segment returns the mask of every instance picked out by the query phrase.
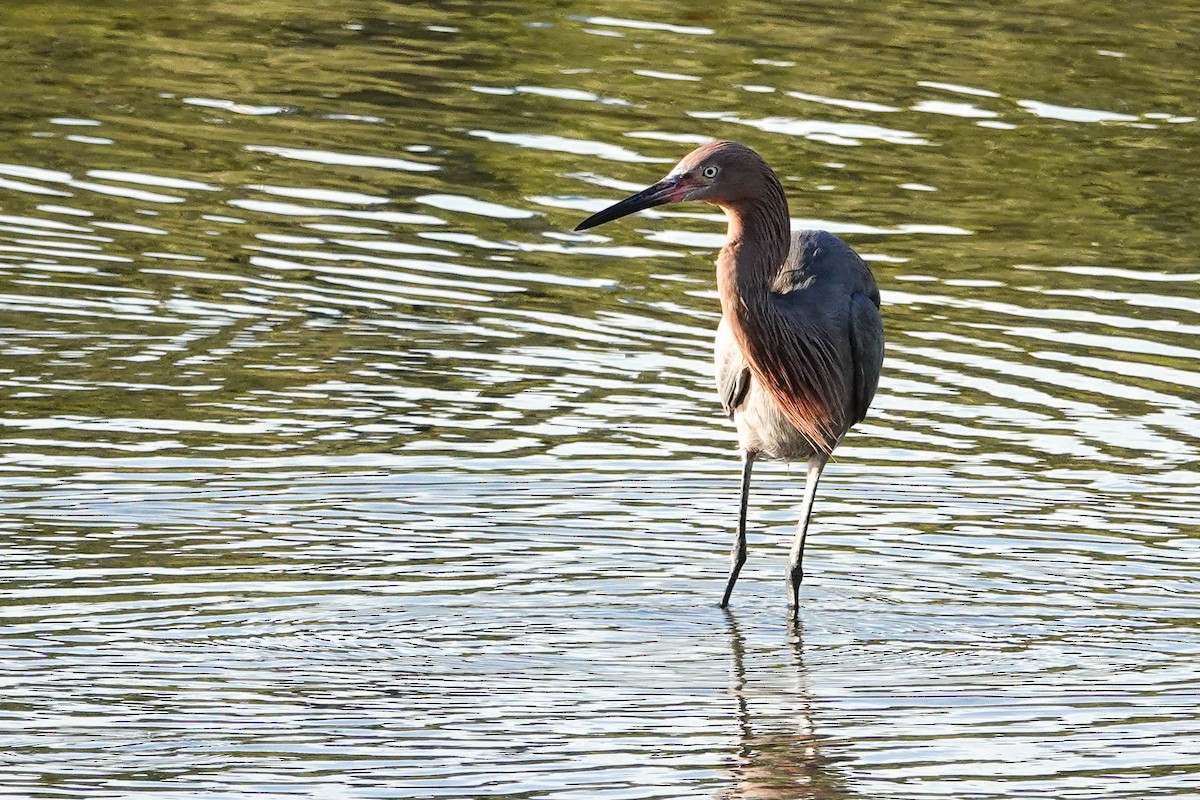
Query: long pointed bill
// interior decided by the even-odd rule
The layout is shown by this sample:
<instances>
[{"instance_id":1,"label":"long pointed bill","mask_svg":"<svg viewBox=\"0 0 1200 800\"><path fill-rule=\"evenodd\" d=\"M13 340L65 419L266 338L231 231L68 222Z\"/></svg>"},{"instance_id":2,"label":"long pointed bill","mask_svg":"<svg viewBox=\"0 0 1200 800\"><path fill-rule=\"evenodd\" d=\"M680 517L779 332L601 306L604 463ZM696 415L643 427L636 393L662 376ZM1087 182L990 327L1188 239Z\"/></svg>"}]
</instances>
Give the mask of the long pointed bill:
<instances>
[{"instance_id":1,"label":"long pointed bill","mask_svg":"<svg viewBox=\"0 0 1200 800\"><path fill-rule=\"evenodd\" d=\"M593 215L577 225L574 230L579 232L652 207L681 200L690 187L681 177L669 177Z\"/></svg>"}]
</instances>

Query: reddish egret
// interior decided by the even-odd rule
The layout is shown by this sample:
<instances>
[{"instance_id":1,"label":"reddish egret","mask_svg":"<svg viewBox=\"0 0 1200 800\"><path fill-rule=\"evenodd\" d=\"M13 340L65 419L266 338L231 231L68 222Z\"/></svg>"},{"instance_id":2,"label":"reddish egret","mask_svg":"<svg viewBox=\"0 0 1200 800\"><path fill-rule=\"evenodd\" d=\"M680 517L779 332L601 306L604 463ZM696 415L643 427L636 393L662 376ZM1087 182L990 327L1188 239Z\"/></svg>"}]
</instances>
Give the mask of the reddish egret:
<instances>
[{"instance_id":1,"label":"reddish egret","mask_svg":"<svg viewBox=\"0 0 1200 800\"><path fill-rule=\"evenodd\" d=\"M722 313L715 344L717 388L726 412L737 427L743 465L738 526L731 557L731 568L721 606L726 607L746 556L746 517L752 466L757 456L808 463L800 518L790 555L787 583L789 605L798 609L804 543L819 478L832 453L850 427L864 418L878 384L884 349L879 293L869 268L853 250L836 236L824 231L791 232L788 205L777 175L754 150L735 142L721 141L701 146L685 157L663 180L587 218L575 230L588 229L641 210L668 203L697 200L720 206L728 218L727 240L716 259L716 278Z\"/></svg>"}]
</instances>

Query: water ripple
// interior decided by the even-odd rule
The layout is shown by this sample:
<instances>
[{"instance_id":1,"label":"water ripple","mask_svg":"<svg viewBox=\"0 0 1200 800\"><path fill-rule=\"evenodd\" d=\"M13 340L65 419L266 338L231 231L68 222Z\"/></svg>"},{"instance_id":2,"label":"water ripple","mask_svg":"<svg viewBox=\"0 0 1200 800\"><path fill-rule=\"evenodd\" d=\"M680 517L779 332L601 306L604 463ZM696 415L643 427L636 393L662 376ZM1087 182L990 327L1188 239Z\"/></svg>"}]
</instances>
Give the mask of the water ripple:
<instances>
[{"instance_id":1,"label":"water ripple","mask_svg":"<svg viewBox=\"0 0 1200 800\"><path fill-rule=\"evenodd\" d=\"M0 592L0 680L11 698L0 711L0 786L27 797L728 797L1190 797L1196 780L1200 422L1193 220L1191 72L1155 54L1186 52L1189 21L1167 6L1150 16L1085 5L1047 17L1013 5L986 19L949 6L864 8L815 7L800 26L791 10L741 4L718 16L669 9L643 19L517 5L500 17L450 7L356 10L319 2L297 17L269 5L132 16L40 4L8 23L11 128L0 147ZM582 217L651 182L694 145L743 135L778 168L797 226L834 230L866 256L882 289L889 350L877 399L828 467L814 515L799 624L787 622L781 595L803 470L769 462L757 467L749 514L750 557L729 615L717 610L738 503L735 437L711 391L711 341L719 315L711 262L726 227L718 209L677 205L582 235L570 231Z\"/></svg>"}]
</instances>

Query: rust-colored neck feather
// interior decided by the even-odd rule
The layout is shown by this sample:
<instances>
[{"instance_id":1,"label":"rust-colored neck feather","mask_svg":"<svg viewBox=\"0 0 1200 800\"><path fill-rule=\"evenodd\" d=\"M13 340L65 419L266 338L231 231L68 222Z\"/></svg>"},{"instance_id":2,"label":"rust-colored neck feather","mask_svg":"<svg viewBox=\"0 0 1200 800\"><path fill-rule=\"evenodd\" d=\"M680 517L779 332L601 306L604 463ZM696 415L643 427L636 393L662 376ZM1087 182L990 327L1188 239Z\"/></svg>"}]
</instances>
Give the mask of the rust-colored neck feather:
<instances>
[{"instance_id":1,"label":"rust-colored neck feather","mask_svg":"<svg viewBox=\"0 0 1200 800\"><path fill-rule=\"evenodd\" d=\"M738 199L718 202L728 216L728 239L717 260L717 282L723 315L755 379L768 391L792 424L808 439L818 453L830 454L837 443L840 424L835 407L836 383L829 348L821 338L808 334L804 321L780 305L774 286L790 250L791 232L787 200L776 176L765 163L750 175Z\"/></svg>"}]
</instances>

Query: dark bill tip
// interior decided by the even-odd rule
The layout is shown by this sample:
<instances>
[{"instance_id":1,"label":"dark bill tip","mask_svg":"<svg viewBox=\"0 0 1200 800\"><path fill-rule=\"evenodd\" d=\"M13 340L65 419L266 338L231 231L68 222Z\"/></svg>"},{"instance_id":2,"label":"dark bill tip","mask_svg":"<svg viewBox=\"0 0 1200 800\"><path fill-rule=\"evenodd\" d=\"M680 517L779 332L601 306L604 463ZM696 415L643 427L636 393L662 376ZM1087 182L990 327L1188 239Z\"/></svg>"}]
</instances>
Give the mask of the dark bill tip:
<instances>
[{"instance_id":1,"label":"dark bill tip","mask_svg":"<svg viewBox=\"0 0 1200 800\"><path fill-rule=\"evenodd\" d=\"M586 230L645 209L672 202L681 198L680 183L679 178L667 178L591 216L580 223L574 228L575 232Z\"/></svg>"}]
</instances>

